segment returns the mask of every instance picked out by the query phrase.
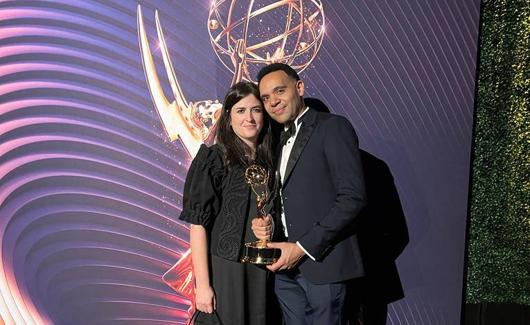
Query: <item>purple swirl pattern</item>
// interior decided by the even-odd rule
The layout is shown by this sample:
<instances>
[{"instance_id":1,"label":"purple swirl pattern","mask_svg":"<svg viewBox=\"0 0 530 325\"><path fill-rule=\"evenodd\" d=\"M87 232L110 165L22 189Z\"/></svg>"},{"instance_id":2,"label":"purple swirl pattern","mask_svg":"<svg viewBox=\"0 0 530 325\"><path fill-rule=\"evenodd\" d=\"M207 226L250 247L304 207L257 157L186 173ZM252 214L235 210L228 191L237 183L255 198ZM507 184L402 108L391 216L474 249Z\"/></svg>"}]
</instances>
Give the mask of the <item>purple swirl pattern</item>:
<instances>
[{"instance_id":1,"label":"purple swirl pattern","mask_svg":"<svg viewBox=\"0 0 530 325\"><path fill-rule=\"evenodd\" d=\"M136 6L122 7L120 3L53 1L8 1L0 3L1 81L1 168L0 221L2 253L2 317L6 323L94 324L115 322L141 324L185 322L189 301L175 293L161 281L161 276L188 248L186 226L175 221L180 210L181 192L189 158L179 144L166 143L147 91L138 50L135 24Z\"/></svg>"},{"instance_id":2,"label":"purple swirl pattern","mask_svg":"<svg viewBox=\"0 0 530 325\"><path fill-rule=\"evenodd\" d=\"M169 143L148 94L138 46L135 1L0 0L0 316L6 324L184 324L190 302L167 286L160 277L188 250L188 227L175 220L180 211L183 184L190 158L180 142ZM348 117L356 127L362 147L386 161L394 175L409 224L412 242L398 261L407 297L389 307L389 324L456 324L459 320L465 223L479 9L480 1L431 1L411 0L394 2L325 0L326 34L317 57L303 74L309 95L323 99L334 112ZM210 43L206 24L210 1L140 1L151 44L155 44L154 9L159 11L176 73L189 100L221 99L232 77L219 62ZM161 77L164 73L159 53L154 52Z\"/></svg>"}]
</instances>

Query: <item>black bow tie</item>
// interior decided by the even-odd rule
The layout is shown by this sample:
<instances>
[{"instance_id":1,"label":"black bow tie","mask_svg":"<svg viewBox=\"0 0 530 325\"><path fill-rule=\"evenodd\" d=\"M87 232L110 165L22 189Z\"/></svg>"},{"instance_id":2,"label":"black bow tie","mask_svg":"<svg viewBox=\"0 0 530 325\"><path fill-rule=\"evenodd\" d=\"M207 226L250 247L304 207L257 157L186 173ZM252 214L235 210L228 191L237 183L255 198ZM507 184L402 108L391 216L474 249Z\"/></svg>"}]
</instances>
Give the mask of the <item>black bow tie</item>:
<instances>
[{"instance_id":1,"label":"black bow tie","mask_svg":"<svg viewBox=\"0 0 530 325\"><path fill-rule=\"evenodd\" d=\"M280 135L280 146L282 146L286 144L290 137L291 138L296 132L296 128L294 124L294 122L287 130L283 129Z\"/></svg>"}]
</instances>

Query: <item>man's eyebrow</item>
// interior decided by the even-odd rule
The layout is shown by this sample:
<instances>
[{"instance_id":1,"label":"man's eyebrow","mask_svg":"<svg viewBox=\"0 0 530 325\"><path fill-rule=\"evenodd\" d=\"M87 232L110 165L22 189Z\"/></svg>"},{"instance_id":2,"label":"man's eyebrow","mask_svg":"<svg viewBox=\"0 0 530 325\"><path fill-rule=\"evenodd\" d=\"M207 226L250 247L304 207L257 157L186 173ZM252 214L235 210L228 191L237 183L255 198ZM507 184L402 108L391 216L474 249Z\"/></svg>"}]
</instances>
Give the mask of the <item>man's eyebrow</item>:
<instances>
[{"instance_id":1,"label":"man's eyebrow","mask_svg":"<svg viewBox=\"0 0 530 325\"><path fill-rule=\"evenodd\" d=\"M280 89L284 89L288 87L285 85L279 85L281 86L277 86L272 89L272 91L273 93L278 90ZM262 98L267 97L270 95L268 94L264 94L260 96Z\"/></svg>"}]
</instances>

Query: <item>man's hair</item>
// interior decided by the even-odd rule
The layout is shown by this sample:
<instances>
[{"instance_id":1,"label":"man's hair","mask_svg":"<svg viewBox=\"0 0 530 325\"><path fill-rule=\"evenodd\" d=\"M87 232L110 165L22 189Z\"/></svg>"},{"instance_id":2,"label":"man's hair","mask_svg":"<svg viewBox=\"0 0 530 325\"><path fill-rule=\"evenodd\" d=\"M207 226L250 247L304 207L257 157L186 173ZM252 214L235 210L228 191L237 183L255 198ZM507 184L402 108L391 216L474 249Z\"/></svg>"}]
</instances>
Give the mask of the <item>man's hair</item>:
<instances>
[{"instance_id":1,"label":"man's hair","mask_svg":"<svg viewBox=\"0 0 530 325\"><path fill-rule=\"evenodd\" d=\"M284 71L287 75L291 77L297 81L301 79L300 78L296 71L290 66L286 64L282 63L273 63L264 67L259 71L257 75L257 79L258 83L260 82L262 78L270 73L277 71Z\"/></svg>"}]
</instances>

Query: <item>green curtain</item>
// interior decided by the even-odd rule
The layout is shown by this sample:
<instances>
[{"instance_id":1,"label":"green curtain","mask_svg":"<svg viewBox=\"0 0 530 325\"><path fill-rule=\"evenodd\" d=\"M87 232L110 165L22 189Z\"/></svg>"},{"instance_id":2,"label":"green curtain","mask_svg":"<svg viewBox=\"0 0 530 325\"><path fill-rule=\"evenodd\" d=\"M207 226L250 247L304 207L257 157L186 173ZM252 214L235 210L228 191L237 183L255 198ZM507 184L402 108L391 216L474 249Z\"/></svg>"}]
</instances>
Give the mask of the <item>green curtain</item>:
<instances>
[{"instance_id":1,"label":"green curtain","mask_svg":"<svg viewBox=\"0 0 530 325\"><path fill-rule=\"evenodd\" d=\"M467 303L501 302L530 305L530 30L530 0L511 1L491 0L482 2L482 10L478 86L472 172L471 202L468 255Z\"/></svg>"}]
</instances>

